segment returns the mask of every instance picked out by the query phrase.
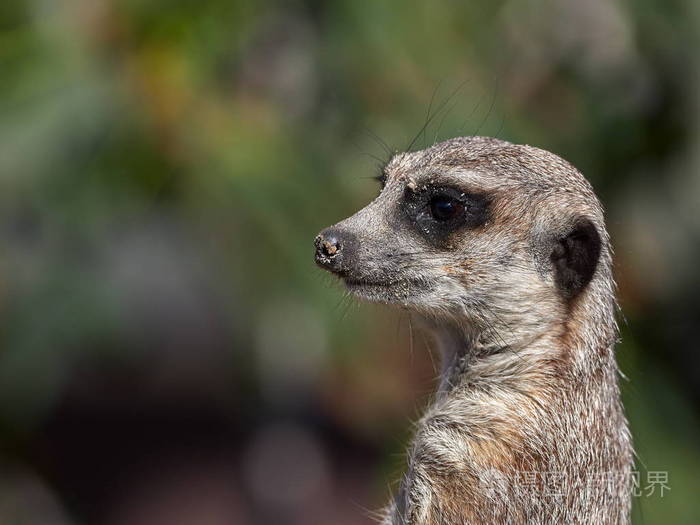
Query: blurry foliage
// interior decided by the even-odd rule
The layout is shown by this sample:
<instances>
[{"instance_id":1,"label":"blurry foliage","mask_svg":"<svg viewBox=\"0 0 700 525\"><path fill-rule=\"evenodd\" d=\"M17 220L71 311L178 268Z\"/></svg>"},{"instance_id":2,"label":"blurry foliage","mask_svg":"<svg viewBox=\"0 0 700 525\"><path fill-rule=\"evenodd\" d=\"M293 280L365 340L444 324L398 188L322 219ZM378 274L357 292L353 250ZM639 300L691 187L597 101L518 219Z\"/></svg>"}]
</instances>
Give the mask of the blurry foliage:
<instances>
[{"instance_id":1,"label":"blurry foliage","mask_svg":"<svg viewBox=\"0 0 700 525\"><path fill-rule=\"evenodd\" d=\"M102 400L118 400L135 409L152 398L158 407L191 403L217 407L233 426L250 430L277 416L317 418L388 456L404 446L398 438L425 399L434 372L420 335L415 336L415 354L409 358L407 321L376 307L354 305L312 265L311 246L316 232L364 205L379 189L371 179L393 151L404 149L433 113L415 148L458 134L486 134L549 149L567 158L589 177L605 202L616 247L622 306L628 317L619 354L626 375L625 397L641 461L648 470L669 470L671 492L663 498L641 498L635 513L639 523L692 523L699 513L697 491L700 385L697 349L698 276L698 175L698 5L690 0L433 2L378 1L237 2L228 0L6 0L0 4L0 267L0 419L8 461L47 470L33 450L71 402L103 410ZM401 457L371 474L374 491L362 504L378 505ZM59 499L66 495L59 473L52 473ZM81 504L73 494L67 501L80 514Z\"/></svg>"}]
</instances>

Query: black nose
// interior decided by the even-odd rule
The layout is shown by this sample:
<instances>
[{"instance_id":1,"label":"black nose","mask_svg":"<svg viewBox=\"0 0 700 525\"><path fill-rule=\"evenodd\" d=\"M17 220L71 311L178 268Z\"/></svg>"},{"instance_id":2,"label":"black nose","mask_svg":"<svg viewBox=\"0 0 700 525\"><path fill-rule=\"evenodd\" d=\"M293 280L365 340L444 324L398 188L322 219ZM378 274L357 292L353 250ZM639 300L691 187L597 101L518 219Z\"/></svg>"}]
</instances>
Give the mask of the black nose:
<instances>
[{"instance_id":1,"label":"black nose","mask_svg":"<svg viewBox=\"0 0 700 525\"><path fill-rule=\"evenodd\" d=\"M335 273L342 273L344 270L344 236L341 232L328 229L321 232L315 239L315 260L319 266Z\"/></svg>"}]
</instances>

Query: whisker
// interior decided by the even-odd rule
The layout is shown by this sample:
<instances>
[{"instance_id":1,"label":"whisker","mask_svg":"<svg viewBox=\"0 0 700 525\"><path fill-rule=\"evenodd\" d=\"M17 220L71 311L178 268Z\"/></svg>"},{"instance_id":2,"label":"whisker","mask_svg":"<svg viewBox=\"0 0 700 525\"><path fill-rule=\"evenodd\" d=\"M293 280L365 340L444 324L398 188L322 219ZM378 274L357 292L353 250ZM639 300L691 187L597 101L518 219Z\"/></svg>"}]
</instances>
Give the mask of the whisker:
<instances>
[{"instance_id":1,"label":"whisker","mask_svg":"<svg viewBox=\"0 0 700 525\"><path fill-rule=\"evenodd\" d=\"M479 132L491 114L498 94L497 88L495 88L493 96L489 108L486 114L479 125L476 130L471 136L477 136Z\"/></svg>"},{"instance_id":2,"label":"whisker","mask_svg":"<svg viewBox=\"0 0 700 525\"><path fill-rule=\"evenodd\" d=\"M440 79L433 92L430 101L426 115L426 124L427 124L432 108L433 103L436 95L442 85L443 79ZM425 147L426 144L425 139L426 126L424 124L423 135L423 146Z\"/></svg>"},{"instance_id":3,"label":"whisker","mask_svg":"<svg viewBox=\"0 0 700 525\"><path fill-rule=\"evenodd\" d=\"M437 379L439 374L437 366L434 358L432 345L430 343L424 332L421 332L421 336L423 340L424 346L426 347L432 366L434 374L436 374L435 379Z\"/></svg>"},{"instance_id":4,"label":"whisker","mask_svg":"<svg viewBox=\"0 0 700 525\"><path fill-rule=\"evenodd\" d=\"M394 153L387 143L379 136L370 129L365 127L364 132L371 138L390 156Z\"/></svg>"},{"instance_id":5,"label":"whisker","mask_svg":"<svg viewBox=\"0 0 700 525\"><path fill-rule=\"evenodd\" d=\"M448 97L448 98L441 103L435 113L428 118L425 123L411 141L405 151L410 151L416 141L426 129L427 127L434 118L441 113L445 106L451 102L453 98L463 87L469 80L467 79L460 84Z\"/></svg>"},{"instance_id":6,"label":"whisker","mask_svg":"<svg viewBox=\"0 0 700 525\"><path fill-rule=\"evenodd\" d=\"M439 133L445 120L454 108L457 105L458 101L455 101L445 112L442 117L439 124L434 136L433 146L437 142L439 135Z\"/></svg>"},{"instance_id":7,"label":"whisker","mask_svg":"<svg viewBox=\"0 0 700 525\"><path fill-rule=\"evenodd\" d=\"M496 138L500 138L499 136L501 132L503 129L506 117L504 112L502 115L501 122L497 131L495 135L493 136Z\"/></svg>"},{"instance_id":8,"label":"whisker","mask_svg":"<svg viewBox=\"0 0 700 525\"><path fill-rule=\"evenodd\" d=\"M469 120L474 114L481 104L486 95L486 93L482 93L482 94L474 107L464 121L459 129L459 135L463 132L464 128Z\"/></svg>"}]
</instances>

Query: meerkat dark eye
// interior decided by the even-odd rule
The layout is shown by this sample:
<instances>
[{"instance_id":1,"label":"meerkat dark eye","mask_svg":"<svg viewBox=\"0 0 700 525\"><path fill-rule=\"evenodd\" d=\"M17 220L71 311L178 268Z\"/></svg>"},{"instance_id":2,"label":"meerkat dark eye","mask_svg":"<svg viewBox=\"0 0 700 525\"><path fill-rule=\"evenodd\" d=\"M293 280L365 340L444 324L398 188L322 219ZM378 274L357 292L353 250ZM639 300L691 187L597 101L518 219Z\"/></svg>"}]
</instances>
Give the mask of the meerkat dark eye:
<instances>
[{"instance_id":1,"label":"meerkat dark eye","mask_svg":"<svg viewBox=\"0 0 700 525\"><path fill-rule=\"evenodd\" d=\"M463 203L456 199L446 195L437 195L432 198L430 202L430 213L435 220L442 222L446 222L456 218L463 214L465 209Z\"/></svg>"},{"instance_id":2,"label":"meerkat dark eye","mask_svg":"<svg viewBox=\"0 0 700 525\"><path fill-rule=\"evenodd\" d=\"M476 228L485 224L489 219L489 213L491 198L488 194L467 192L460 188L451 186L437 186L412 184L406 187L404 195L404 208L406 215L411 222L426 239L437 246L441 246L457 231Z\"/></svg>"}]
</instances>

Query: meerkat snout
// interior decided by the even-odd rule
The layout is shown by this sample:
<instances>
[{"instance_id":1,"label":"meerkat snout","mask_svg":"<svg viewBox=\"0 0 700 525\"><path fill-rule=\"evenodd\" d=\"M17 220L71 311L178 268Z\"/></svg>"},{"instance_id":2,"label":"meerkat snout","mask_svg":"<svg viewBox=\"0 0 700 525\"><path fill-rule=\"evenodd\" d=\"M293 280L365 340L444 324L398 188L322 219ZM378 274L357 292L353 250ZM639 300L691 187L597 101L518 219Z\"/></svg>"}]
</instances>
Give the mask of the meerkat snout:
<instances>
[{"instance_id":1,"label":"meerkat snout","mask_svg":"<svg viewBox=\"0 0 700 525\"><path fill-rule=\"evenodd\" d=\"M317 264L321 267L330 271L336 271L342 258L341 253L341 246L340 242L335 235L327 231L323 231L316 237L314 242L315 248L315 259Z\"/></svg>"},{"instance_id":2,"label":"meerkat snout","mask_svg":"<svg viewBox=\"0 0 700 525\"><path fill-rule=\"evenodd\" d=\"M315 262L322 268L342 277L348 271L348 262L352 257L352 252L356 243L354 235L347 231L333 228L329 228L319 233L314 242L315 248Z\"/></svg>"}]
</instances>

